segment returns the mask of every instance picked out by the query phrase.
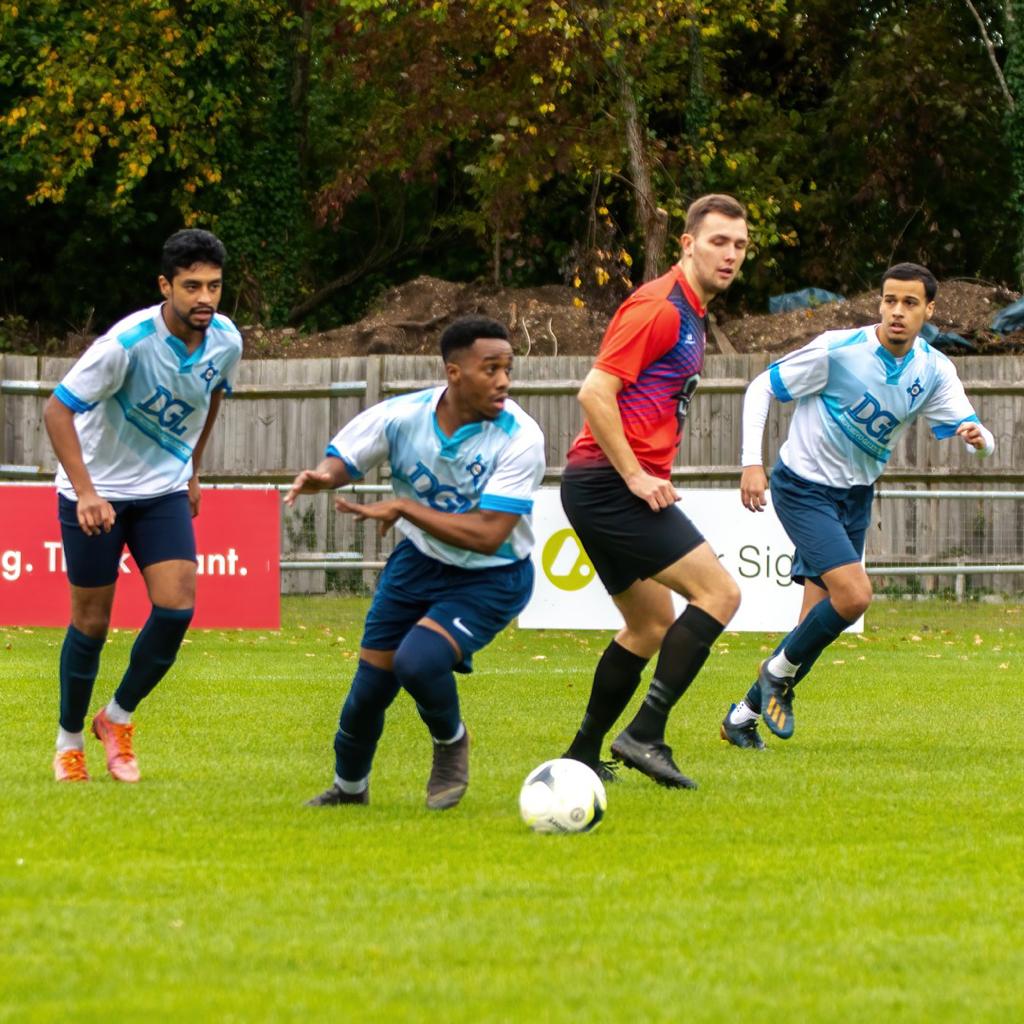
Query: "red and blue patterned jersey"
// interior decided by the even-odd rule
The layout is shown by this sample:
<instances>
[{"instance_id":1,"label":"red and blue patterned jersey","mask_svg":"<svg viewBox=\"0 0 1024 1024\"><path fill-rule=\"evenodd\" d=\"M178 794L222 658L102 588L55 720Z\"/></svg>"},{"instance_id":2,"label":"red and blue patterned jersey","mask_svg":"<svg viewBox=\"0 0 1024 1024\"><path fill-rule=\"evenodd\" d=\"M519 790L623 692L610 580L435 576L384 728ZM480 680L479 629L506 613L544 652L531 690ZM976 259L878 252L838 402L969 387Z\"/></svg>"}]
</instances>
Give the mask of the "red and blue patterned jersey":
<instances>
[{"instance_id":1,"label":"red and blue patterned jersey","mask_svg":"<svg viewBox=\"0 0 1024 1024\"><path fill-rule=\"evenodd\" d=\"M667 273L640 287L620 306L606 330L594 366L624 381L617 399L626 439L645 472L668 480L677 452L689 403L700 379L705 355L705 311L677 264ZM587 422L567 453L568 465L608 465L608 460L593 435Z\"/></svg>"}]
</instances>

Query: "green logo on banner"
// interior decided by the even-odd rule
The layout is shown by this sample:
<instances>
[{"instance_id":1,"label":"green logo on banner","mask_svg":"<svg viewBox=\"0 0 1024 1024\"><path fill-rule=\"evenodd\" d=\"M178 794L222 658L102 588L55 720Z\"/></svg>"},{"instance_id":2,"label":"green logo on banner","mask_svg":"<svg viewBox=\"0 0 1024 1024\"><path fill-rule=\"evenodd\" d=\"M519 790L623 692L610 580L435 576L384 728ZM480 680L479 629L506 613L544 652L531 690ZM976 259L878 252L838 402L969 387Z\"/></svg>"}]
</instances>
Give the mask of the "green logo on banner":
<instances>
[{"instance_id":1,"label":"green logo on banner","mask_svg":"<svg viewBox=\"0 0 1024 1024\"><path fill-rule=\"evenodd\" d=\"M541 559L544 572L553 585L564 591L574 591L582 589L595 577L595 571L576 534L571 528L566 528L551 534L544 546Z\"/></svg>"}]
</instances>

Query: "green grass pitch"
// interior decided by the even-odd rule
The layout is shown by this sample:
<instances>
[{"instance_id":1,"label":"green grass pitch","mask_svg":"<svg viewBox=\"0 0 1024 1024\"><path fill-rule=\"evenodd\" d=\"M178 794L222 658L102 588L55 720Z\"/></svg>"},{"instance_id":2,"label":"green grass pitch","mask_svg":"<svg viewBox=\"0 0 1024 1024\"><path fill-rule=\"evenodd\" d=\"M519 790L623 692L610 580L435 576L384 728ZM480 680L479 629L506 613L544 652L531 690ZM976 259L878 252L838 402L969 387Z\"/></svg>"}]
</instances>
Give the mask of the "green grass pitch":
<instances>
[{"instance_id":1,"label":"green grass pitch","mask_svg":"<svg viewBox=\"0 0 1024 1024\"><path fill-rule=\"evenodd\" d=\"M58 630L0 629L0 1021L686 1021L993 1021L1024 1020L1024 872L1021 606L877 603L864 636L841 638L798 692L796 736L760 755L726 747L716 733L729 701L741 695L773 637L726 634L671 721L669 738L682 769L700 781L699 792L665 791L632 772L609 788L609 812L597 832L575 836L535 836L518 821L517 793L526 771L563 750L584 707L594 664L609 635L509 630L477 658L477 672L461 685L464 714L473 737L471 787L457 810L432 814L423 805L430 743L406 695L392 707L374 771L371 807L308 809L302 803L330 783L336 713L352 672L365 601L289 598L280 633L193 632L174 670L135 716L143 782L129 787L108 780L97 741L87 740L92 784L57 787L49 772L57 704ZM121 632L110 639L92 710L108 699L134 637Z\"/></svg>"}]
</instances>

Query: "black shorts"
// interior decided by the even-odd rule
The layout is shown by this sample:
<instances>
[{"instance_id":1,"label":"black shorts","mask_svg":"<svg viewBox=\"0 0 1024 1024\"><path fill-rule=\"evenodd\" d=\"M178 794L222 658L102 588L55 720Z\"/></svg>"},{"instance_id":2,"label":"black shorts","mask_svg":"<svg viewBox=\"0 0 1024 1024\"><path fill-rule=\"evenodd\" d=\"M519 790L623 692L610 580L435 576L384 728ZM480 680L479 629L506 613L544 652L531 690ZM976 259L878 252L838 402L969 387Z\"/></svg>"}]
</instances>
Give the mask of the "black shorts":
<instances>
[{"instance_id":1,"label":"black shorts","mask_svg":"<svg viewBox=\"0 0 1024 1024\"><path fill-rule=\"evenodd\" d=\"M107 586L117 581L122 554L126 545L140 571L152 564L167 560L197 561L194 531L187 491L180 491L158 497L109 501L117 515L111 532L88 536L81 528L77 519L77 503L58 494L58 512L68 579L72 585L86 588Z\"/></svg>"},{"instance_id":2,"label":"black shorts","mask_svg":"<svg viewBox=\"0 0 1024 1024\"><path fill-rule=\"evenodd\" d=\"M619 473L611 466L566 467L562 477L561 494L562 505L570 522L607 591L612 595L620 594L637 581L651 577L674 563L704 542L704 537L677 505L656 512L629 490Z\"/></svg>"}]
</instances>

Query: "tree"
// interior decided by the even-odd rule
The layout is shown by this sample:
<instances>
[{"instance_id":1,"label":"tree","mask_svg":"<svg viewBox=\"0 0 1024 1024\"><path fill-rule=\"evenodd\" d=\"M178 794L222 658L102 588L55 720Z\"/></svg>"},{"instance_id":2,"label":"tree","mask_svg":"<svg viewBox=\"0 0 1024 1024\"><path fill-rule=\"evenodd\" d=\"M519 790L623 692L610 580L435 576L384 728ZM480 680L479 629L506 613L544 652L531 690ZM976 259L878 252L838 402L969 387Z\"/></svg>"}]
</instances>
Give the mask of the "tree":
<instances>
[{"instance_id":1,"label":"tree","mask_svg":"<svg viewBox=\"0 0 1024 1024\"><path fill-rule=\"evenodd\" d=\"M302 7L287 0L198 0L185 6L165 0L138 0L124 4L43 0L31 5L0 3L0 147L8 193L25 204L19 215L30 220L43 207L58 208L116 239L145 247L149 269L158 243L148 233L199 222L221 232L248 279L266 279L265 249L287 258L287 242L303 212L299 166L302 96L291 89L304 48ZM74 276L88 275L75 245Z\"/></svg>"},{"instance_id":2,"label":"tree","mask_svg":"<svg viewBox=\"0 0 1024 1024\"><path fill-rule=\"evenodd\" d=\"M358 93L361 114L341 131L349 140L333 180L320 194L323 220L336 223L376 175L399 174L409 181L434 174L439 161L456 158L476 206L462 211L465 222L482 241L491 240L494 279L500 278L502 240L520 230L531 197L557 179L574 179L582 206L596 177L611 191L624 183L645 254L646 276L659 272L670 214L678 226L688 197L676 181L707 178L735 163L723 138L701 124L690 139L659 136L652 125L655 115L682 122L691 100L679 83L717 83L716 75L687 75L687 61L699 56L702 70L722 60L729 51L731 31L769 32L783 9L782 0L727 0L711 8L686 0L551 3L526 0L482 0L477 3L352 1L343 6L336 32L336 72ZM728 97L700 92L699 103L713 108L730 103Z\"/></svg>"}]
</instances>

